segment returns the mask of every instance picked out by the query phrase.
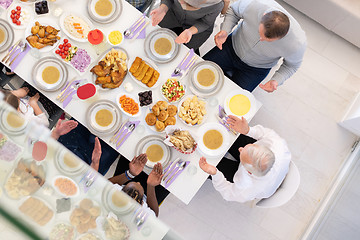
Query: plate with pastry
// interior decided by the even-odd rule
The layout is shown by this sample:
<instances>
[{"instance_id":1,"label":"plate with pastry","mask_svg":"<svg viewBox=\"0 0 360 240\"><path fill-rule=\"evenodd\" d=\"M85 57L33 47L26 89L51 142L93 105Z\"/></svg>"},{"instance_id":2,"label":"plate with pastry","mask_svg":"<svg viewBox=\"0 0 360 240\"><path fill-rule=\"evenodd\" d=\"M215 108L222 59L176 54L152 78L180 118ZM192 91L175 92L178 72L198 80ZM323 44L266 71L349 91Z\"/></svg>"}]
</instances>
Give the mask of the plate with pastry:
<instances>
[{"instance_id":1,"label":"plate with pastry","mask_svg":"<svg viewBox=\"0 0 360 240\"><path fill-rule=\"evenodd\" d=\"M43 227L51 225L52 221L54 218L54 211L49 204L42 199L41 199L37 197L29 196L24 201L23 200L18 208L18 209L25 217L26 215L27 222L28 222L38 227Z\"/></svg>"},{"instance_id":2,"label":"plate with pastry","mask_svg":"<svg viewBox=\"0 0 360 240\"><path fill-rule=\"evenodd\" d=\"M122 84L127 73L128 55L126 51L122 48L118 47L113 47L107 51L101 56L99 58L96 65L91 68L90 72L94 73L93 74L93 83L101 86L100 90L101 89L105 90L117 88Z\"/></svg>"},{"instance_id":3,"label":"plate with pastry","mask_svg":"<svg viewBox=\"0 0 360 240\"><path fill-rule=\"evenodd\" d=\"M193 153L196 149L197 148L197 144L194 138L191 133L187 130L183 130L182 128L175 126L171 126L167 128L166 129L166 141L165 139L164 143L172 147L181 153L185 154L189 154Z\"/></svg>"},{"instance_id":4,"label":"plate with pastry","mask_svg":"<svg viewBox=\"0 0 360 240\"><path fill-rule=\"evenodd\" d=\"M150 59L137 57L136 58L131 60L131 66L129 70L131 78L140 86L143 87L156 88L159 84L159 78L160 74L158 69L155 63L153 63Z\"/></svg>"},{"instance_id":5,"label":"plate with pastry","mask_svg":"<svg viewBox=\"0 0 360 240\"><path fill-rule=\"evenodd\" d=\"M168 125L175 125L177 121L176 117L178 110L176 106L174 105L169 104L165 101L158 101L154 104L147 108L147 110L145 120L150 129L156 132L163 132Z\"/></svg>"},{"instance_id":6,"label":"plate with pastry","mask_svg":"<svg viewBox=\"0 0 360 240\"><path fill-rule=\"evenodd\" d=\"M137 156L138 155L143 153L147 153L148 160L145 166L149 169L152 169L157 162L161 163L164 168L168 163L171 158L171 151L169 146L164 143L165 138L161 136L157 135L148 135L140 140L137 146L135 151Z\"/></svg>"},{"instance_id":7,"label":"plate with pastry","mask_svg":"<svg viewBox=\"0 0 360 240\"><path fill-rule=\"evenodd\" d=\"M167 63L173 60L177 56L179 51L180 45L175 42L177 35L172 31L168 29L164 28L160 28L149 33L145 40L145 45L144 50L148 57L156 62L161 63Z\"/></svg>"},{"instance_id":8,"label":"plate with pastry","mask_svg":"<svg viewBox=\"0 0 360 240\"><path fill-rule=\"evenodd\" d=\"M97 224L96 220L101 214L101 208L99 204L95 201L92 200L88 198L85 198L76 204L70 216L70 221L71 225L75 227L78 233L81 234L86 232L91 229L95 229L97 228Z\"/></svg>"},{"instance_id":9,"label":"plate with pastry","mask_svg":"<svg viewBox=\"0 0 360 240\"><path fill-rule=\"evenodd\" d=\"M198 126L202 124L205 120L207 115L206 107L206 103L203 99L199 99L196 95L189 95L180 101L179 106L178 116L185 125L190 126Z\"/></svg>"}]
</instances>

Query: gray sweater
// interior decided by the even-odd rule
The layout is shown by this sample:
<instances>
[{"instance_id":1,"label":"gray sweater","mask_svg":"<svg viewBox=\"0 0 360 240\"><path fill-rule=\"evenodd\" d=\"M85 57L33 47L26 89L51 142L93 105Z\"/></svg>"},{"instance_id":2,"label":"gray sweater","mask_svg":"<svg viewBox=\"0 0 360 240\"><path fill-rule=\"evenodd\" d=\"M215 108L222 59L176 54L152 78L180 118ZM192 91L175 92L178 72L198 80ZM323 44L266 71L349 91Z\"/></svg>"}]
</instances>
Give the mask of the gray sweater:
<instances>
[{"instance_id":1,"label":"gray sweater","mask_svg":"<svg viewBox=\"0 0 360 240\"><path fill-rule=\"evenodd\" d=\"M273 0L239 0L231 5L226 14L224 21L220 29L230 33L235 25L242 19L242 21L235 29L232 36L232 44L235 51L241 60L250 66L261 68L271 68L277 64L280 58L283 58L283 62L279 69L274 74L271 79L277 81L280 85L295 73L300 66L306 49L306 38L305 33L301 28L298 22L281 6ZM286 14L290 20L290 29L286 36L278 40L272 42L260 41L259 31L259 27L262 16L266 13L275 10L281 11Z\"/></svg>"}]
</instances>

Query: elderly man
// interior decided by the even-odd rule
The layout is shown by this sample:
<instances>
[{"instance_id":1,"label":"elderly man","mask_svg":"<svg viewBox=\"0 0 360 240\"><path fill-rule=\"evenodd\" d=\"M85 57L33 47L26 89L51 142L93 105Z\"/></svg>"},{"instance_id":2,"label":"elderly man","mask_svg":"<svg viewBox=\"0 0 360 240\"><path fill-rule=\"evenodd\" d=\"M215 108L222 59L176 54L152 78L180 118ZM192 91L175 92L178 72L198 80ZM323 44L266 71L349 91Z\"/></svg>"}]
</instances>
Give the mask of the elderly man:
<instances>
[{"instance_id":1,"label":"elderly man","mask_svg":"<svg viewBox=\"0 0 360 240\"><path fill-rule=\"evenodd\" d=\"M215 41L217 48L215 47L204 56L204 59L213 61L219 65L228 77L241 87L252 92L258 85L267 92L272 92L287 79L295 73L301 64L306 47L306 37L304 32L298 23L286 10L273 0L238 0L229 7L219 33L215 35ZM284 60L280 67L267 83L263 85L259 84L268 74L272 67L276 65L281 58ZM240 23L231 35L232 28Z\"/></svg>"},{"instance_id":2,"label":"elderly man","mask_svg":"<svg viewBox=\"0 0 360 240\"><path fill-rule=\"evenodd\" d=\"M285 141L272 130L263 127L259 125L250 128L247 122L244 118L240 119L234 116L230 116L228 122L231 128L244 135L240 135L239 140L240 147L233 145L229 152L240 162L235 162L224 158L220 163L217 168L207 163L206 159L202 157L199 162L201 169L207 173L212 175L212 181L215 188L222 195L224 199L229 201L246 202L256 199L267 198L274 194L277 189L280 185L288 172L291 155ZM240 155L234 154L236 149ZM223 170L225 172L227 179L224 177Z\"/></svg>"}]
</instances>

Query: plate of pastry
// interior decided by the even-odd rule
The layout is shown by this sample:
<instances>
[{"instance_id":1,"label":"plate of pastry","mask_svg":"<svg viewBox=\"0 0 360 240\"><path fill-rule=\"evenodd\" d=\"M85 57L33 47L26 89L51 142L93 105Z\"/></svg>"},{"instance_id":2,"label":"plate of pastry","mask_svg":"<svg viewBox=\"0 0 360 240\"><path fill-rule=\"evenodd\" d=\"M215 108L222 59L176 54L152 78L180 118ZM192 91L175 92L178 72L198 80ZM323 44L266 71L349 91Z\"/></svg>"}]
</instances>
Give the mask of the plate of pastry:
<instances>
[{"instance_id":1,"label":"plate of pastry","mask_svg":"<svg viewBox=\"0 0 360 240\"><path fill-rule=\"evenodd\" d=\"M129 70L131 78L140 86L143 87L156 88L159 84L159 77L160 75L159 70L155 63L153 63L150 59L137 57L131 61L132 64Z\"/></svg>"},{"instance_id":2,"label":"plate of pastry","mask_svg":"<svg viewBox=\"0 0 360 240\"><path fill-rule=\"evenodd\" d=\"M154 104L149 106L147 109L145 120L150 129L156 132L163 132L168 125L175 125L177 120L176 119L176 115L178 110L176 106L174 105L169 104L165 101L158 101Z\"/></svg>"},{"instance_id":3,"label":"plate of pastry","mask_svg":"<svg viewBox=\"0 0 360 240\"><path fill-rule=\"evenodd\" d=\"M206 107L206 103L203 99L199 99L196 95L189 95L180 101L178 115L181 120L185 125L190 126L198 126L202 124L205 120L207 115Z\"/></svg>"}]
</instances>

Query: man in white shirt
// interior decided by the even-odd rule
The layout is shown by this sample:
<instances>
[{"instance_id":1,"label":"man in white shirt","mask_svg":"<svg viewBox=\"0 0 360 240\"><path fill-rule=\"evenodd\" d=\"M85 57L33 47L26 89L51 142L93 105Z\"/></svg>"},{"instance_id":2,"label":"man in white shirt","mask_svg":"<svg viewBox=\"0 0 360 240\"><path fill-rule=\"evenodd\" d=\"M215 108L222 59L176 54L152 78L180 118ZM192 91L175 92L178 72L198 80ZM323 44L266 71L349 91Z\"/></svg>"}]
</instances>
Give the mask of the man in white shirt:
<instances>
[{"instance_id":1,"label":"man in white shirt","mask_svg":"<svg viewBox=\"0 0 360 240\"><path fill-rule=\"evenodd\" d=\"M212 181L215 188L222 195L225 200L230 201L245 202L257 199L267 198L273 195L284 179L289 169L289 165L291 158L291 154L284 139L283 139L272 130L263 127L259 125L250 128L245 118L240 119L234 116L229 116L228 122L231 128L242 134L247 135L252 138L258 140L253 143L245 144L236 147L241 154L238 156L234 156L238 161L238 168L233 177L233 183L228 180L231 180L232 176L227 176L227 180L220 169L228 170L227 161L231 164L231 160L223 159L217 168L207 163L206 159L202 157L199 162L201 169L212 176ZM241 135L240 138L245 136Z\"/></svg>"}]
</instances>

